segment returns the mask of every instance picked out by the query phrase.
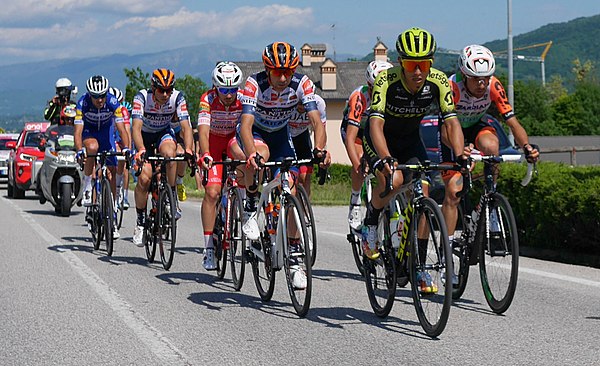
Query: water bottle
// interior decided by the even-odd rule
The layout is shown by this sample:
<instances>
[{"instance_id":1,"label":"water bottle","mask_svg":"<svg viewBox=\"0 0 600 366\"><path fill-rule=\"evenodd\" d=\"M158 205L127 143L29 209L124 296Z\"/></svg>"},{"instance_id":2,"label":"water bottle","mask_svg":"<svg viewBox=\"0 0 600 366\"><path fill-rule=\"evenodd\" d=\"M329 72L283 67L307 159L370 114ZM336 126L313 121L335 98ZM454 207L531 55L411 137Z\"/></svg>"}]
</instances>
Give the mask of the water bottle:
<instances>
[{"instance_id":1,"label":"water bottle","mask_svg":"<svg viewBox=\"0 0 600 366\"><path fill-rule=\"evenodd\" d=\"M390 218L390 231L392 247L396 249L399 248L405 219L403 215L399 212L395 211Z\"/></svg>"}]
</instances>

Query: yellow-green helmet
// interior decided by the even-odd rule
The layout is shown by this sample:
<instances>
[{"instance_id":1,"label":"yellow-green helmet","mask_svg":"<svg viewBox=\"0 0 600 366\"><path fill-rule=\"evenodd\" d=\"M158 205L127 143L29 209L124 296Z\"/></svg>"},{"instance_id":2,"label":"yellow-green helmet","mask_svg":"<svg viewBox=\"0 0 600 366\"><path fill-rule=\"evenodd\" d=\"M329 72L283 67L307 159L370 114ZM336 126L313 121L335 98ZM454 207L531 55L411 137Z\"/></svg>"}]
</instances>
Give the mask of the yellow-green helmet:
<instances>
[{"instance_id":1,"label":"yellow-green helmet","mask_svg":"<svg viewBox=\"0 0 600 366\"><path fill-rule=\"evenodd\" d=\"M436 43L432 34L422 28L413 27L403 32L397 37L396 48L401 59L432 59L436 49Z\"/></svg>"}]
</instances>

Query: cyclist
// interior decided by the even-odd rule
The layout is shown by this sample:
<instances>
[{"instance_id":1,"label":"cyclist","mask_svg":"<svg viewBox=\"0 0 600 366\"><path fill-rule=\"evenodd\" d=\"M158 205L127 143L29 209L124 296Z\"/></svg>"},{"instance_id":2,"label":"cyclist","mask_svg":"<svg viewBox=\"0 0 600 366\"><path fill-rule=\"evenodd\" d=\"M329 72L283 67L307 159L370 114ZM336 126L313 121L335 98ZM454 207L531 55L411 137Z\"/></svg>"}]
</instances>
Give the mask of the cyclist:
<instances>
[{"instance_id":1,"label":"cyclist","mask_svg":"<svg viewBox=\"0 0 600 366\"><path fill-rule=\"evenodd\" d=\"M118 206L122 204L124 211L129 208L128 196L129 178L129 171L125 169L126 161L118 161L116 180L117 192L116 201ZM120 103L125 129L128 135L130 142L131 140L131 133L130 114L124 102L123 94L121 90L115 87L109 87L109 93L114 95ZM115 138L117 151L121 151L125 146L123 140L120 135L119 131L115 131ZM124 185L124 194L121 190ZM121 197L122 193L124 197Z\"/></svg>"},{"instance_id":2,"label":"cyclist","mask_svg":"<svg viewBox=\"0 0 600 366\"><path fill-rule=\"evenodd\" d=\"M253 174L258 167L256 159L267 161L277 161L287 157L296 157L289 129L289 120L298 103L303 103L314 130L315 148L312 153L324 159L323 166L328 165L330 160L329 153L325 154L326 132L320 119L314 92L315 87L311 80L305 75L295 72L299 62L299 56L294 46L285 42L274 42L265 47L262 58L265 70L254 74L247 78L244 90L241 95L242 111L240 122L236 130L237 149L231 150L236 159L247 159L247 167L243 168L247 199L244 209L247 219L243 229L249 239L254 240L260 236L256 220L252 214L256 212L257 186L253 185ZM293 274L293 286L299 289L306 288L306 274L296 267Z\"/></svg>"},{"instance_id":3,"label":"cyclist","mask_svg":"<svg viewBox=\"0 0 600 366\"><path fill-rule=\"evenodd\" d=\"M216 208L218 200L221 194L223 165L211 165L214 158L220 159L225 156L229 156L228 147L235 135L235 129L242 111L242 105L238 97L239 86L244 82L241 69L234 62L219 62L212 71L212 77L213 87L201 96L198 118L198 136L200 160L197 164L208 170L208 177L201 209L201 217L204 234L204 254L203 265L206 270L212 270L216 269L214 254L213 232L216 215Z\"/></svg>"},{"instance_id":4,"label":"cyclist","mask_svg":"<svg viewBox=\"0 0 600 366\"><path fill-rule=\"evenodd\" d=\"M179 201L187 201L187 195L183 179L185 175L187 165L185 161L178 161L176 165L177 165L177 176L176 180L177 202L177 209L180 210L179 205ZM177 145L177 154L181 154L184 153L184 135L183 131L181 127L181 122L175 114L171 122L171 126L175 134L176 141ZM190 129L194 130L192 129L191 119L187 121L190 125ZM192 141L193 139L193 131L192 133ZM193 149L193 150L195 154L195 150Z\"/></svg>"},{"instance_id":5,"label":"cyclist","mask_svg":"<svg viewBox=\"0 0 600 366\"><path fill-rule=\"evenodd\" d=\"M504 89L500 81L494 76L495 68L495 60L491 51L484 46L476 45L469 45L462 50L458 59L458 72L450 77L449 81L452 88L456 112L463 130L465 142L472 144L485 155L499 155L499 141L494 127L489 124L485 115L493 102L515 137L516 143L523 148L528 161L533 162L537 161L539 154L537 146L529 144L527 133L519 122L508 100ZM457 220L458 212L457 207L460 201L456 194L462 190L462 177L460 172L448 171L443 174L445 185L445 195L442 207L451 243L452 242ZM442 145L443 156L442 161L452 161L452 154ZM498 171L487 172L491 167L487 163L484 167L486 173L492 173L495 181ZM442 127L442 141L446 144L444 129ZM453 282L457 283L459 278L453 278ZM494 220L492 215L492 226L494 226Z\"/></svg>"},{"instance_id":6,"label":"cyclist","mask_svg":"<svg viewBox=\"0 0 600 366\"><path fill-rule=\"evenodd\" d=\"M89 207L92 203L92 189L91 180L96 160L92 157L87 157L88 154L93 155L99 152L110 151L115 151L114 129L116 128L122 136L124 145L123 153L127 154L130 148L130 141L123 122L122 108L115 96L109 93L109 81L104 76L96 75L89 78L86 83L87 92L79 99L76 109L74 139L78 159L84 159L84 189L82 204ZM116 192L116 182L115 175L116 157L107 157L106 164L109 170L111 189L114 197ZM114 238L120 237L115 220Z\"/></svg>"},{"instance_id":7,"label":"cyclist","mask_svg":"<svg viewBox=\"0 0 600 366\"><path fill-rule=\"evenodd\" d=\"M297 159L313 159L311 136L311 121L306 113L306 109L303 104L299 103L296 108L295 112L289 120L290 132ZM304 164L299 167L298 176L298 181L305 189L309 197L311 192L311 177L314 169L313 164ZM317 107L320 117L320 121L326 129L327 116L326 118L326 105L324 99L315 93Z\"/></svg>"},{"instance_id":8,"label":"cyclist","mask_svg":"<svg viewBox=\"0 0 600 366\"><path fill-rule=\"evenodd\" d=\"M56 94L48 103L48 105L44 112L44 118L49 121L53 124L51 125L60 124L60 113L66 105L71 105L75 106L75 102L71 101L71 96L77 92L77 88L72 85L71 81L67 78L60 78L55 82Z\"/></svg>"},{"instance_id":9,"label":"cyclist","mask_svg":"<svg viewBox=\"0 0 600 366\"><path fill-rule=\"evenodd\" d=\"M170 158L175 157L177 149L176 138L171 123L175 115L181 121L181 125L184 135L185 151L189 164L193 157L193 142L186 101L182 93L174 88L175 74L169 69L161 68L153 71L151 78L151 88L140 90L134 98L132 116L132 135L137 151L135 158L138 167L142 164L146 154L154 154L155 150L162 156ZM152 170L150 164L144 164L135 189L135 197L137 216L137 222L134 230L133 243L138 246L143 246L143 231L145 220L148 191L152 175ZM176 165L173 161L167 164L167 179L175 197L176 194ZM182 213L176 211L176 218L180 217Z\"/></svg>"},{"instance_id":10,"label":"cyclist","mask_svg":"<svg viewBox=\"0 0 600 366\"><path fill-rule=\"evenodd\" d=\"M348 219L350 227L355 230L359 230L362 223L361 210L360 212L361 198L360 194L363 181L363 173L361 170L361 159L363 154L362 141L364 125L369 115L373 85L375 79L379 72L394 67L390 62L378 60L369 62L366 71L366 85L362 85L354 90L348 99L344 111L340 131L345 148L352 165L351 174L351 195L349 209Z\"/></svg>"},{"instance_id":11,"label":"cyclist","mask_svg":"<svg viewBox=\"0 0 600 366\"><path fill-rule=\"evenodd\" d=\"M373 190L372 199L367 205L367 212L362 230L363 238L362 248L365 255L372 259L380 257L377 247L377 226L379 215L391 198L395 196L403 182L408 179L397 171L393 178L393 190L383 198L379 197L385 186L385 179L391 172L387 159L392 157L402 164L413 158L423 161L427 159L426 150L420 135L420 122L431 104L435 102L439 105L444 124L448 125L448 136L456 156L463 160L467 153L463 147L463 136L454 108L449 84L444 73L431 67L436 47L436 43L432 34L422 28L411 28L399 34L396 44L400 65L380 72L374 82L370 116L365 127L363 139L363 149L371 167L375 169L378 183ZM421 292L437 292L437 286L429 276L418 273L418 279ZM423 185L424 194L428 194L428 184Z\"/></svg>"}]
</instances>

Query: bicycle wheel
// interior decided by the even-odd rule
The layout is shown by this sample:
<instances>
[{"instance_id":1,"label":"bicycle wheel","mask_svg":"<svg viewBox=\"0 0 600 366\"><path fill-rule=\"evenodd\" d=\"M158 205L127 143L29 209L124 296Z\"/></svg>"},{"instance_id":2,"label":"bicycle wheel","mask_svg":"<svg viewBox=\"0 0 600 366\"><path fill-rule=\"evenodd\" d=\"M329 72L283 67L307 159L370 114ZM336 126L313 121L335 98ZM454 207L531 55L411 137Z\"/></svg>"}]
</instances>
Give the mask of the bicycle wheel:
<instances>
[{"instance_id":1,"label":"bicycle wheel","mask_svg":"<svg viewBox=\"0 0 600 366\"><path fill-rule=\"evenodd\" d=\"M479 266L482 285L486 300L493 312L500 314L506 311L510 306L516 290L518 274L519 250L517 227L512 209L507 199L501 193L495 193L490 196L489 207L489 212L497 211L500 233L492 232L488 235L482 235L483 242L480 248L480 257ZM486 224L484 219L479 221L491 229L494 223Z\"/></svg>"},{"instance_id":2,"label":"bicycle wheel","mask_svg":"<svg viewBox=\"0 0 600 366\"><path fill-rule=\"evenodd\" d=\"M116 216L117 224L117 229L120 230L122 226L123 216L124 216L123 203L123 198L126 193L123 188L122 186L119 190L121 191L117 194L118 200L116 207L117 217Z\"/></svg>"},{"instance_id":3,"label":"bicycle wheel","mask_svg":"<svg viewBox=\"0 0 600 366\"><path fill-rule=\"evenodd\" d=\"M287 247L284 251L284 265L288 289L293 306L297 314L301 317L305 317L310 307L312 288L312 262L313 258L311 255L311 236L306 225L306 215L303 210L302 204L297 197L290 195L285 196L282 213L282 226L277 229L283 230L284 243Z\"/></svg>"},{"instance_id":4,"label":"bicycle wheel","mask_svg":"<svg viewBox=\"0 0 600 366\"><path fill-rule=\"evenodd\" d=\"M173 193L170 187L167 186L160 190L159 196L157 217L158 231L158 236L157 236L159 251L164 270L169 270L172 264L175 249L176 237L176 219L174 214L176 209L176 205Z\"/></svg>"},{"instance_id":5,"label":"bicycle wheel","mask_svg":"<svg viewBox=\"0 0 600 366\"><path fill-rule=\"evenodd\" d=\"M226 214L227 207L223 207L219 198L217 205L215 221L213 231L213 237L214 251L217 268L216 269L218 279L223 279L225 274L227 263L227 249L225 249L224 244L225 239L224 236L224 224L223 219Z\"/></svg>"},{"instance_id":6,"label":"bicycle wheel","mask_svg":"<svg viewBox=\"0 0 600 366\"><path fill-rule=\"evenodd\" d=\"M251 263L254 280L259 295L263 301L270 301L274 292L275 278L275 271L272 265L272 248L271 239L266 227L266 220L264 211L264 207L259 207L257 213L257 222L261 233L259 239L251 242L251 247L248 252Z\"/></svg>"},{"instance_id":7,"label":"bicycle wheel","mask_svg":"<svg viewBox=\"0 0 600 366\"><path fill-rule=\"evenodd\" d=\"M472 240L472 236L468 224L464 224L471 218L465 216L462 202L458 207L458 214L456 227L454 235L455 239L451 245L454 272L458 277L458 284L453 286L452 295L453 300L459 299L465 291L468 279L470 266L469 263L469 247L467 244L469 240Z\"/></svg>"},{"instance_id":8,"label":"bicycle wheel","mask_svg":"<svg viewBox=\"0 0 600 366\"><path fill-rule=\"evenodd\" d=\"M350 227L349 228L350 232L347 236L347 239L351 246L354 260L358 270L362 277L364 274L363 254L361 246L361 236Z\"/></svg>"},{"instance_id":9,"label":"bicycle wheel","mask_svg":"<svg viewBox=\"0 0 600 366\"><path fill-rule=\"evenodd\" d=\"M366 287L369 300L374 313L379 317L386 317L392 309L395 298L397 283L395 260L394 255L395 253L392 247L389 224L389 211L386 211L380 215L378 226L378 241L380 245L379 249L380 255L376 260L371 260L363 256L364 274Z\"/></svg>"},{"instance_id":10,"label":"bicycle wheel","mask_svg":"<svg viewBox=\"0 0 600 366\"><path fill-rule=\"evenodd\" d=\"M157 235L155 234L157 230L156 226L154 223L156 214L151 212L146 219L144 226L143 237L143 242L148 262L153 263L155 258L157 242Z\"/></svg>"},{"instance_id":11,"label":"bicycle wheel","mask_svg":"<svg viewBox=\"0 0 600 366\"><path fill-rule=\"evenodd\" d=\"M99 225L99 220L98 205L94 204L86 209L86 220L88 224L88 228L92 236L93 246L94 250L98 250L100 245L100 241L102 240L102 236L101 225Z\"/></svg>"},{"instance_id":12,"label":"bicycle wheel","mask_svg":"<svg viewBox=\"0 0 600 366\"><path fill-rule=\"evenodd\" d=\"M105 176L101 183L101 189L102 191L100 203L101 203L100 209L103 226L104 236L106 244L107 255L112 257L114 238L113 240L114 224L114 217L113 198L109 181Z\"/></svg>"},{"instance_id":13,"label":"bicycle wheel","mask_svg":"<svg viewBox=\"0 0 600 366\"><path fill-rule=\"evenodd\" d=\"M232 188L229 192L228 207L229 205L227 220L226 220L228 229L226 237L228 248L232 280L235 290L238 291L241 289L244 279L246 258L245 259L246 239L242 229L242 214L243 210L242 201L239 196L236 188Z\"/></svg>"},{"instance_id":14,"label":"bicycle wheel","mask_svg":"<svg viewBox=\"0 0 600 366\"><path fill-rule=\"evenodd\" d=\"M414 304L419 321L426 334L432 337L436 337L442 333L447 322L452 301L452 286L451 282L452 270L452 256L448 240L446 225L438 204L431 198L425 197L419 200L415 215L413 215L412 230L410 234L411 246L409 266L413 299ZM418 236L426 236L426 239L418 239ZM449 281L443 281L442 276Z\"/></svg>"},{"instance_id":15,"label":"bicycle wheel","mask_svg":"<svg viewBox=\"0 0 600 366\"><path fill-rule=\"evenodd\" d=\"M314 215L311 203L307 193L303 186L297 185L297 197L300 203L304 213L305 217L305 225L307 229L309 236L309 247L311 255L311 267L313 266L316 260L317 248L317 231L315 222Z\"/></svg>"}]
</instances>

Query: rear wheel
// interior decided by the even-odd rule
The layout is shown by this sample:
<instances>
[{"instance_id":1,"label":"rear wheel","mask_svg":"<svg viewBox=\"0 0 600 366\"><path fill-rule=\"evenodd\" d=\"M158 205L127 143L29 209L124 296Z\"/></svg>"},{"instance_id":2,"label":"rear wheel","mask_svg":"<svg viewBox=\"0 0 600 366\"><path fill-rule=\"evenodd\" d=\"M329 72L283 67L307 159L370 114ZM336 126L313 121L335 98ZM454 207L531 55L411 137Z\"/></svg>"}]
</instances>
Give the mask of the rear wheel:
<instances>
[{"instance_id":1,"label":"rear wheel","mask_svg":"<svg viewBox=\"0 0 600 366\"><path fill-rule=\"evenodd\" d=\"M112 257L113 248L114 216L115 214L113 205L114 203L112 194L110 184L107 178L103 178L101 186L102 191L101 200L101 215L103 224L103 228L106 245L107 255Z\"/></svg>"},{"instance_id":2,"label":"rear wheel","mask_svg":"<svg viewBox=\"0 0 600 366\"><path fill-rule=\"evenodd\" d=\"M313 266L316 260L317 250L317 230L315 222L314 215L310 199L304 187L298 184L297 189L297 197L299 201L304 212L305 220L305 225L307 229L309 236L309 247L311 255L311 266Z\"/></svg>"},{"instance_id":3,"label":"rear wheel","mask_svg":"<svg viewBox=\"0 0 600 366\"><path fill-rule=\"evenodd\" d=\"M394 254L392 246L389 225L389 214L387 211L380 215L378 227L378 241L380 246L379 251L379 258L373 260L363 256L364 274L368 297L372 308L375 314L379 317L386 317L391 311L395 298L397 282Z\"/></svg>"},{"instance_id":4,"label":"rear wheel","mask_svg":"<svg viewBox=\"0 0 600 366\"><path fill-rule=\"evenodd\" d=\"M447 323L452 302L452 256L449 244L445 221L438 205L433 199L425 197L420 200L415 222L410 223L413 230L409 233L411 241L410 271L412 292L415 307L419 321L426 334L432 337L437 337L442 333ZM418 239L419 235L423 239Z\"/></svg>"},{"instance_id":5,"label":"rear wheel","mask_svg":"<svg viewBox=\"0 0 600 366\"><path fill-rule=\"evenodd\" d=\"M121 230L124 213L123 204L123 197L124 197L126 193L125 188L121 187L117 190L119 191L117 195L118 199L118 202L116 207L117 215L116 219L117 221L117 229Z\"/></svg>"},{"instance_id":6,"label":"rear wheel","mask_svg":"<svg viewBox=\"0 0 600 366\"><path fill-rule=\"evenodd\" d=\"M224 277L227 265L227 249L225 249L224 244L225 239L224 236L225 232L224 227L223 217L225 217L225 212L228 207L223 207L220 199L218 202L213 230L213 236L214 254L217 267L216 270L218 279L223 279Z\"/></svg>"},{"instance_id":7,"label":"rear wheel","mask_svg":"<svg viewBox=\"0 0 600 366\"><path fill-rule=\"evenodd\" d=\"M274 292L275 278L275 271L272 265L271 249L271 239L266 227L266 223L264 211L264 207L259 207L257 214L257 219L260 232L260 236L258 240L252 241L249 256L251 262L253 275L256 287L260 297L264 301L270 301Z\"/></svg>"},{"instance_id":8,"label":"rear wheel","mask_svg":"<svg viewBox=\"0 0 600 366\"><path fill-rule=\"evenodd\" d=\"M154 234L157 232L157 225L154 224L156 220L156 214L151 211L150 215L146 218L143 231L143 242L148 262L153 263L155 258L157 242L157 235Z\"/></svg>"},{"instance_id":9,"label":"rear wheel","mask_svg":"<svg viewBox=\"0 0 600 366\"><path fill-rule=\"evenodd\" d=\"M169 270L172 264L175 249L176 237L176 220L175 216L176 208L176 204L173 192L170 187L166 187L160 190L159 196L157 217L158 223L158 245L162 263L165 270Z\"/></svg>"},{"instance_id":10,"label":"rear wheel","mask_svg":"<svg viewBox=\"0 0 600 366\"><path fill-rule=\"evenodd\" d=\"M228 227L226 239L227 240L229 257L231 264L231 274L234 287L236 291L240 290L244 281L245 269L245 264L246 260L245 256L246 244L246 238L242 228L242 218L243 212L242 201L239 196L236 188L232 188L229 196L228 203L229 209L227 223L227 227Z\"/></svg>"},{"instance_id":11,"label":"rear wheel","mask_svg":"<svg viewBox=\"0 0 600 366\"><path fill-rule=\"evenodd\" d=\"M302 205L296 196L288 195L285 198L282 225L278 230L284 230L283 233L284 242L287 247L284 251L284 265L289 294L296 313L302 318L306 315L310 307L312 288L312 259L310 246L312 238L306 225L307 216L303 211Z\"/></svg>"},{"instance_id":12,"label":"rear wheel","mask_svg":"<svg viewBox=\"0 0 600 366\"><path fill-rule=\"evenodd\" d=\"M497 213L497 225L494 220L488 217L490 223L486 224L485 220L479 220L486 227L490 227L490 235L482 235L483 242L480 247L479 266L483 290L489 306L496 313L500 314L506 311L510 306L516 290L518 274L519 250L518 236L516 223L512 209L507 199L499 193L493 193L489 203L490 217L493 211ZM500 231L495 231L495 225Z\"/></svg>"}]
</instances>

